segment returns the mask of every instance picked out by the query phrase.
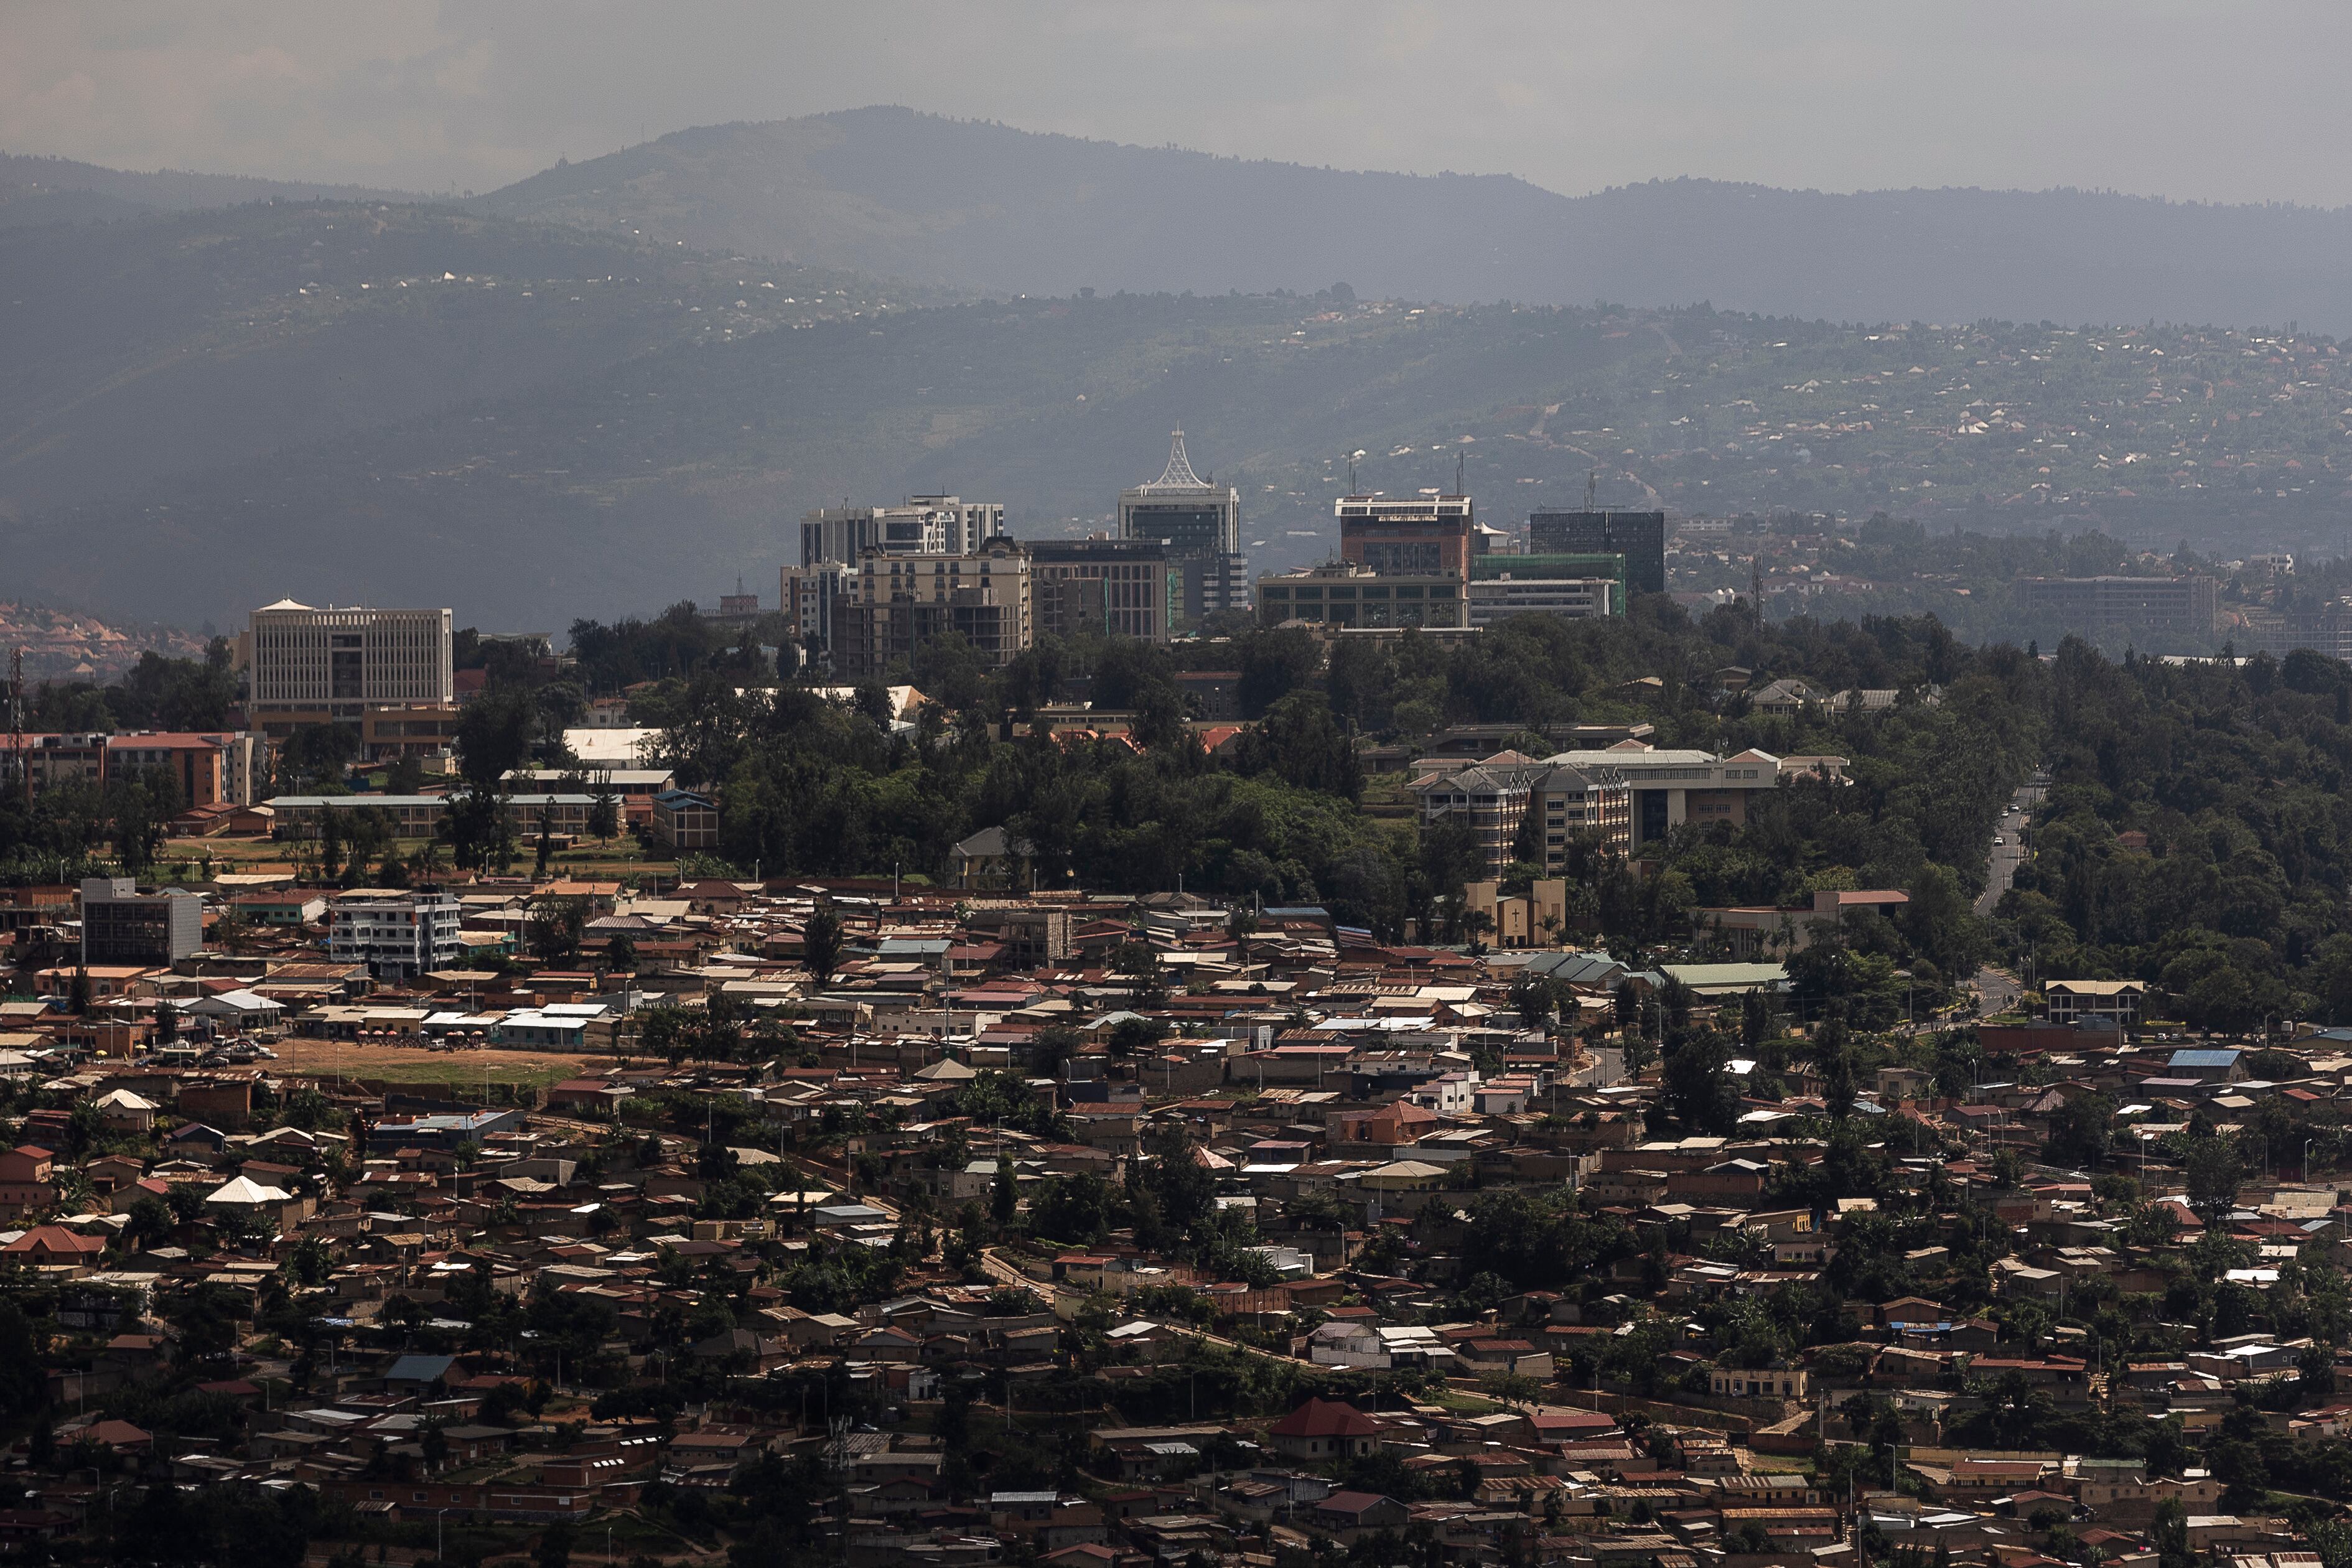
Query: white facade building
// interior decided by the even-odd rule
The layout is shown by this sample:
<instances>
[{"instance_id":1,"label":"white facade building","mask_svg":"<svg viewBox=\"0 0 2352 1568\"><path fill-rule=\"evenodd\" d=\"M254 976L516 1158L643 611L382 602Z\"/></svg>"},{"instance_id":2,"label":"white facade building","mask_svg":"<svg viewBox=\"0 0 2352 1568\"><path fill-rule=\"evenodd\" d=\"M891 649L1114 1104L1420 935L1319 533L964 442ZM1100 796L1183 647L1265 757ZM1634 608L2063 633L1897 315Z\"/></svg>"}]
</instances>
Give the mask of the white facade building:
<instances>
[{"instance_id":1,"label":"white facade building","mask_svg":"<svg viewBox=\"0 0 2352 1568\"><path fill-rule=\"evenodd\" d=\"M452 611L442 609L315 608L287 599L252 612L247 639L250 707L257 712L323 712L336 719L358 719L369 708L417 704L447 706L454 703Z\"/></svg>"},{"instance_id":2,"label":"white facade building","mask_svg":"<svg viewBox=\"0 0 2352 1568\"><path fill-rule=\"evenodd\" d=\"M802 565L855 565L867 550L879 550L890 554L969 555L977 553L987 541L1003 536L1004 509L1002 503L966 502L952 495L915 496L900 506L867 506L814 510L804 514L802 524Z\"/></svg>"},{"instance_id":3,"label":"white facade building","mask_svg":"<svg viewBox=\"0 0 2352 1568\"><path fill-rule=\"evenodd\" d=\"M1520 614L1542 614L1565 618L1594 618L1612 615L1618 584L1612 579L1516 577L1506 575L1471 581L1465 587L1469 626L1481 628Z\"/></svg>"},{"instance_id":4,"label":"white facade building","mask_svg":"<svg viewBox=\"0 0 2352 1568\"><path fill-rule=\"evenodd\" d=\"M436 889L407 891L364 890L339 895L331 910L330 957L340 963L364 963L375 978L394 982L455 965L467 952L460 934L461 907L457 898Z\"/></svg>"}]
</instances>

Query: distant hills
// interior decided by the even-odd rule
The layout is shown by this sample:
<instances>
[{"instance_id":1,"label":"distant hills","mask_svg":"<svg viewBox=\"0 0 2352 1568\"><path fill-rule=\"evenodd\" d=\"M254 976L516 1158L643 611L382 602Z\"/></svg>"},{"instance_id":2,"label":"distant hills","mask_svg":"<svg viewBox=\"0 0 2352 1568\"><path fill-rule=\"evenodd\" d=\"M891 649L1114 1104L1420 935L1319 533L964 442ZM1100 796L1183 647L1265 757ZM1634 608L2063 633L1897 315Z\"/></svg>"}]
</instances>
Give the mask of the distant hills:
<instances>
[{"instance_id":1,"label":"distant hills","mask_svg":"<svg viewBox=\"0 0 2352 1568\"><path fill-rule=\"evenodd\" d=\"M589 374L665 344L764 331L875 307L883 296L867 279L795 268L747 268L647 241L432 207L311 202L262 203L115 221L0 229L0 519L123 492L144 484Z\"/></svg>"},{"instance_id":2,"label":"distant hills","mask_svg":"<svg viewBox=\"0 0 2352 1568\"><path fill-rule=\"evenodd\" d=\"M1360 486L1402 495L1465 483L1486 520L1509 527L1535 505L1573 503L1594 475L1604 502L1709 513L1781 510L1890 512L1944 530L2105 531L2137 543L2235 556L2263 547L2341 555L2347 479L2336 468L2352 384L2324 353L2252 353L2243 334L2082 333L2036 328L1871 331L1715 311L1609 312L1529 307L1419 308L1291 297L1126 295L869 310L754 332L697 331L577 372L26 516L0 527L0 553L26 597L153 619L226 622L283 593L316 602L447 603L476 625L539 630L751 586L772 600L776 568L797 559L797 516L810 506L942 489L1003 502L1017 536L1060 537L1108 527L1117 490L1159 472L1171 427L1184 426L1195 464L1241 489L1244 542L1259 570L1324 559L1333 546L1330 503L1354 463ZM613 286L611 332L648 342L674 330L680 292ZM1936 605L1965 630L1984 606L1956 591ZM353 349L383 356L405 340L390 320ZM509 322L519 342L551 353L545 339Z\"/></svg>"},{"instance_id":3,"label":"distant hills","mask_svg":"<svg viewBox=\"0 0 2352 1568\"><path fill-rule=\"evenodd\" d=\"M685 131L607 156L548 170L478 200L482 209L983 292L1312 290L1342 279L1365 295L1465 302L1688 304L1852 321L2174 321L2352 330L2352 212L2278 205L2205 205L2079 191L1906 190L1836 195L1685 178L1566 197L1512 177L1356 173L1043 135L885 107Z\"/></svg>"},{"instance_id":4,"label":"distant hills","mask_svg":"<svg viewBox=\"0 0 2352 1568\"><path fill-rule=\"evenodd\" d=\"M2340 214L1954 191L1841 198L1677 181L1570 201L1517 181L1363 175L1111 146L877 110L681 133L457 205L0 158L0 552L11 597L180 624L229 623L267 599L448 603L478 625L548 628L750 584L771 595L807 507L938 489L1002 501L1024 537L1103 528L1118 489L1159 472L1169 428L1184 426L1197 463L1242 487L1250 553L1261 569L1319 559L1329 547L1329 498L1355 458L1361 485L1402 494L1465 479L1490 521L1577 499L1594 475L1605 501L1712 513L1795 508L2010 531L2098 528L2141 544L2343 554L2352 513L2352 360L2308 333L2351 288ZM2018 315L2128 321L2175 315L2301 321L2305 336L1983 324ZM1846 317L1969 321L1943 328L1834 325Z\"/></svg>"},{"instance_id":5,"label":"distant hills","mask_svg":"<svg viewBox=\"0 0 2352 1568\"><path fill-rule=\"evenodd\" d=\"M176 212L260 201L315 199L414 201L413 194L353 185L324 184L170 170L145 172L118 170L67 159L0 153L0 228L68 221L110 220L152 212Z\"/></svg>"}]
</instances>

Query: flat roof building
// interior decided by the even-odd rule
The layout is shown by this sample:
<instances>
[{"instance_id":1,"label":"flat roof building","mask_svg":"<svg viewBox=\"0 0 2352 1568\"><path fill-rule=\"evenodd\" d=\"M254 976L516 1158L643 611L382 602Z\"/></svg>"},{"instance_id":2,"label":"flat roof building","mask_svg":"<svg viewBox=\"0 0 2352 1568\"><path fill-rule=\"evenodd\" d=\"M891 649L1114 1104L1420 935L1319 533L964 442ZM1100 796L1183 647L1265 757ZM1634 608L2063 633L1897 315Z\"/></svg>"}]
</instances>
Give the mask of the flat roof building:
<instances>
[{"instance_id":1,"label":"flat roof building","mask_svg":"<svg viewBox=\"0 0 2352 1568\"><path fill-rule=\"evenodd\" d=\"M1843 779L1844 758L1784 759L1753 749L1725 758L1699 750L1654 749L1639 742L1626 742L1602 750L1564 752L1546 760L1553 764L1580 768L1605 767L1618 773L1631 789L1631 847L1636 848L1664 837L1685 823L1744 825L1756 795L1778 788L1783 780L1815 774L1835 783Z\"/></svg>"},{"instance_id":2,"label":"flat roof building","mask_svg":"<svg viewBox=\"0 0 2352 1568\"><path fill-rule=\"evenodd\" d=\"M1530 554L1612 553L1625 557L1625 580L1632 593L1663 593L1667 585L1664 561L1665 515L1663 511L1623 511L1595 510L1535 511L1528 518L1528 548Z\"/></svg>"},{"instance_id":3,"label":"flat roof building","mask_svg":"<svg viewBox=\"0 0 2352 1568\"><path fill-rule=\"evenodd\" d=\"M1471 557L1486 553L1489 536L1475 527L1475 504L1468 495L1440 495L1401 498L1373 495L1349 495L1336 499L1333 509L1340 528L1342 559L1382 574L1467 576Z\"/></svg>"},{"instance_id":4,"label":"flat roof building","mask_svg":"<svg viewBox=\"0 0 2352 1568\"><path fill-rule=\"evenodd\" d=\"M178 888L143 895L131 878L86 878L81 884L81 961L85 969L91 965L165 965L195 953L203 946L202 901L196 894Z\"/></svg>"},{"instance_id":5,"label":"flat roof building","mask_svg":"<svg viewBox=\"0 0 2352 1568\"><path fill-rule=\"evenodd\" d=\"M931 640L952 632L964 637L986 667L999 668L1032 645L1034 604L1030 556L1024 545L998 537L970 555L899 556L871 548L861 556L856 595L835 605L833 652L837 674L853 680L882 673Z\"/></svg>"},{"instance_id":6,"label":"flat roof building","mask_svg":"<svg viewBox=\"0 0 2352 1568\"><path fill-rule=\"evenodd\" d=\"M289 598L253 611L242 642L248 676L248 706L257 719L271 716L298 722L357 721L370 708L415 704L447 706L455 704L452 613L449 609L313 608Z\"/></svg>"},{"instance_id":7,"label":"flat roof building","mask_svg":"<svg viewBox=\"0 0 2352 1568\"><path fill-rule=\"evenodd\" d=\"M2127 639L2174 639L2177 647L2155 651L2197 652L2214 631L2218 592L2213 579L2194 574L2177 577L2095 576L2077 578L2029 578L2019 583L2021 604L2027 616L2052 634L2075 633L2095 641Z\"/></svg>"},{"instance_id":8,"label":"flat roof building","mask_svg":"<svg viewBox=\"0 0 2352 1568\"><path fill-rule=\"evenodd\" d=\"M453 968L467 949L460 932L462 907L455 897L437 888L396 891L373 890L339 894L331 905L329 954L338 963L364 963L376 979L396 983L439 969Z\"/></svg>"},{"instance_id":9,"label":"flat roof building","mask_svg":"<svg viewBox=\"0 0 2352 1568\"><path fill-rule=\"evenodd\" d=\"M898 555L965 555L974 553L988 541L1003 536L1004 509L1002 503L967 502L950 495L913 496L898 506L850 506L814 510L803 515L801 564L811 567L825 564L854 565L870 549Z\"/></svg>"},{"instance_id":10,"label":"flat roof building","mask_svg":"<svg viewBox=\"0 0 2352 1568\"><path fill-rule=\"evenodd\" d=\"M1041 540L1029 542L1036 632L1065 637L1081 630L1164 643L1183 616L1183 580L1181 564L1170 546L1155 539Z\"/></svg>"},{"instance_id":11,"label":"flat roof building","mask_svg":"<svg viewBox=\"0 0 2352 1568\"><path fill-rule=\"evenodd\" d=\"M1462 578L1446 573L1381 573L1349 561L1259 578L1256 590L1259 624L1273 626L1292 619L1356 629L1419 626L1456 628L1467 626Z\"/></svg>"}]
</instances>

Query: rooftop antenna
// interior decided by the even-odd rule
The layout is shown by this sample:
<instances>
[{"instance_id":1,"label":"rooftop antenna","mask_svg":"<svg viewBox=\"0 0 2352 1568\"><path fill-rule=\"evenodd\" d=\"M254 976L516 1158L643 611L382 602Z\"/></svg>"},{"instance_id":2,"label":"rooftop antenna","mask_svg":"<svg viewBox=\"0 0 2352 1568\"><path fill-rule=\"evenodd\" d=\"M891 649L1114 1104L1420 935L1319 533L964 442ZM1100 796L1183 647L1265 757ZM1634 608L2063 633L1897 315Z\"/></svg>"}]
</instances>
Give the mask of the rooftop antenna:
<instances>
[{"instance_id":1,"label":"rooftop antenna","mask_svg":"<svg viewBox=\"0 0 2352 1568\"><path fill-rule=\"evenodd\" d=\"M1585 495L1585 510L1590 511L1597 510L1597 469L1589 469Z\"/></svg>"},{"instance_id":2,"label":"rooftop antenna","mask_svg":"<svg viewBox=\"0 0 2352 1568\"><path fill-rule=\"evenodd\" d=\"M1457 497L1464 494L1464 461L1465 455L1463 451L1457 450L1457 455L1454 493Z\"/></svg>"},{"instance_id":3,"label":"rooftop antenna","mask_svg":"<svg viewBox=\"0 0 2352 1568\"><path fill-rule=\"evenodd\" d=\"M1358 493L1357 476L1355 461L1351 455L1348 464L1348 493L1352 496Z\"/></svg>"}]
</instances>

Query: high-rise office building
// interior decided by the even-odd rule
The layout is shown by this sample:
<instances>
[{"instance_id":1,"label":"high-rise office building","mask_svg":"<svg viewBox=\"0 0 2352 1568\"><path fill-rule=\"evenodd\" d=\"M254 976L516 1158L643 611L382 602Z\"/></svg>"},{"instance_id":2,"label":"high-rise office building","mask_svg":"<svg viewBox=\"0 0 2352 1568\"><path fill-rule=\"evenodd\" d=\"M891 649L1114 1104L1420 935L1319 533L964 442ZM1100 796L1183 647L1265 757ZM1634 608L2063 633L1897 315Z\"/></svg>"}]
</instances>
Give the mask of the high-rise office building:
<instances>
[{"instance_id":1,"label":"high-rise office building","mask_svg":"<svg viewBox=\"0 0 2352 1568\"><path fill-rule=\"evenodd\" d=\"M1160 541L1179 563L1182 581L1182 616L1192 621L1215 611L1246 607L1248 592L1246 559L1240 553L1240 510L1238 489L1201 479L1191 467L1181 429L1173 432L1169 460L1160 479L1122 491L1118 500L1118 532L1120 539Z\"/></svg>"},{"instance_id":2,"label":"high-rise office building","mask_svg":"<svg viewBox=\"0 0 2352 1568\"><path fill-rule=\"evenodd\" d=\"M1029 541L1036 632L1063 637L1081 630L1164 643L1182 613L1182 566L1166 544L1147 538Z\"/></svg>"},{"instance_id":3,"label":"high-rise office building","mask_svg":"<svg viewBox=\"0 0 2352 1568\"><path fill-rule=\"evenodd\" d=\"M248 705L255 717L274 735L294 722L357 721L372 709L418 705L446 707L454 704L452 612L448 609L314 608L289 599L252 611L243 649L249 675Z\"/></svg>"},{"instance_id":4,"label":"high-rise office building","mask_svg":"<svg viewBox=\"0 0 2352 1568\"><path fill-rule=\"evenodd\" d=\"M1467 576L1471 556L1485 552L1487 536L1475 526L1475 505L1468 495L1441 495L1396 498L1376 495L1352 495L1339 498L1333 505L1340 531L1342 559L1379 574Z\"/></svg>"},{"instance_id":5,"label":"high-rise office building","mask_svg":"<svg viewBox=\"0 0 2352 1568\"><path fill-rule=\"evenodd\" d=\"M856 565L868 549L901 555L967 555L976 553L984 542L1003 535L1004 509L1001 503L963 501L954 495L915 496L898 506L855 506L811 510L803 515L802 525L802 563L805 566L834 564Z\"/></svg>"},{"instance_id":6,"label":"high-rise office building","mask_svg":"<svg viewBox=\"0 0 2352 1568\"><path fill-rule=\"evenodd\" d=\"M1666 579L1664 561L1665 519L1664 511L1624 511L1585 510L1536 511L1529 516L1528 550L1534 554L1619 553L1625 558L1628 587L1635 594L1665 592Z\"/></svg>"}]
</instances>

